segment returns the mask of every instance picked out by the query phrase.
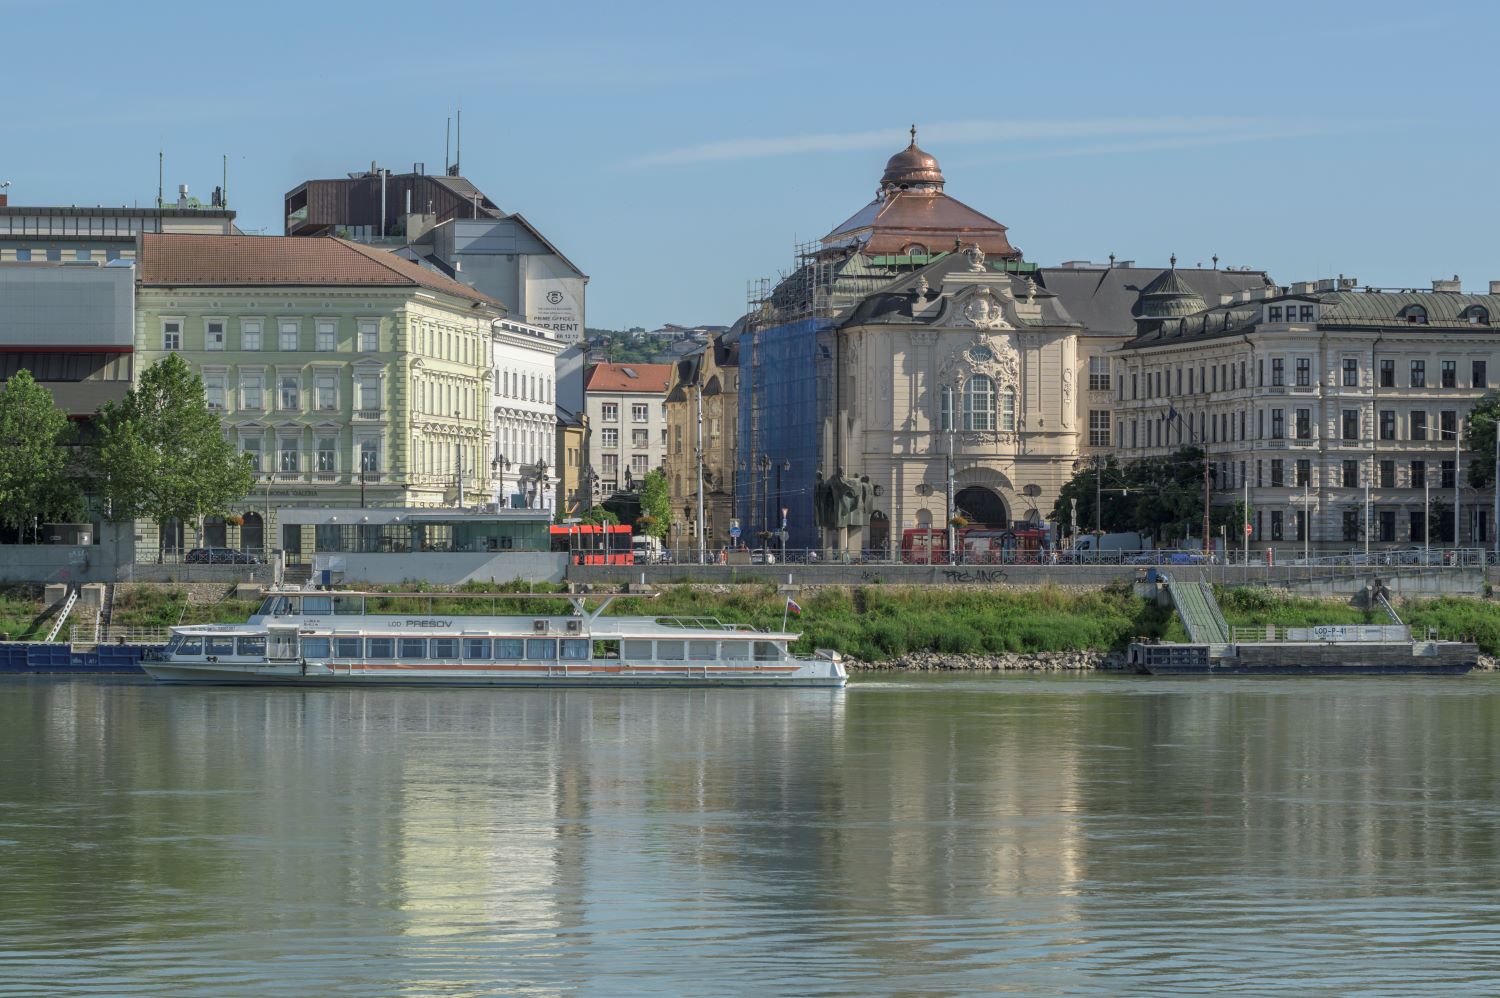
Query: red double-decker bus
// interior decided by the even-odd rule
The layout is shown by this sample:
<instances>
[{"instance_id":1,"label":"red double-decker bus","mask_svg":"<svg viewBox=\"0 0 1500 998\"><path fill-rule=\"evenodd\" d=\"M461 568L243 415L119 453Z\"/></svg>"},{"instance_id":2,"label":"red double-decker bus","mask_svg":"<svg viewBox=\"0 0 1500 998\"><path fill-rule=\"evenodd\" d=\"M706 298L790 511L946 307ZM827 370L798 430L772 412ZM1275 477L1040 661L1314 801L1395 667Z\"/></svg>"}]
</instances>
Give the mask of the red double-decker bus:
<instances>
[{"instance_id":1,"label":"red double-decker bus","mask_svg":"<svg viewBox=\"0 0 1500 998\"><path fill-rule=\"evenodd\" d=\"M551 550L555 553L569 553L571 563L589 565L634 565L631 527L626 525L572 524L550 526Z\"/></svg>"}]
</instances>

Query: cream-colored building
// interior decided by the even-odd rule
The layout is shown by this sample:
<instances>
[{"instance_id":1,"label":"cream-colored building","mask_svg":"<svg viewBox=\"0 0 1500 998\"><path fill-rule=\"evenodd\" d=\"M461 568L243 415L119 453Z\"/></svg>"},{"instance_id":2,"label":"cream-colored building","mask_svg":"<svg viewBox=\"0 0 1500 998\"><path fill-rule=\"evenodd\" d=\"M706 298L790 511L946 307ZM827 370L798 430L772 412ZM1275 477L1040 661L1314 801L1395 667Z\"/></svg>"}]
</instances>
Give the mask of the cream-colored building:
<instances>
[{"instance_id":1,"label":"cream-colored building","mask_svg":"<svg viewBox=\"0 0 1500 998\"><path fill-rule=\"evenodd\" d=\"M602 496L606 497L630 483L634 487L650 471L664 466L667 447L667 433L664 405L672 373L672 365L600 363L589 368L585 378L586 411L590 433L589 452L595 462L594 471Z\"/></svg>"},{"instance_id":2,"label":"cream-colored building","mask_svg":"<svg viewBox=\"0 0 1500 998\"><path fill-rule=\"evenodd\" d=\"M668 442L665 463L671 497L672 523L670 539L674 547L683 553L696 551L699 544L699 463L702 467L702 492L701 511L704 549L711 552L732 544L730 533L736 477L739 375L737 335L726 334L712 339L704 349L674 364L674 378L665 402Z\"/></svg>"},{"instance_id":3,"label":"cream-colored building","mask_svg":"<svg viewBox=\"0 0 1500 998\"><path fill-rule=\"evenodd\" d=\"M1305 547L1339 550L1420 546L1429 542L1452 545L1455 506L1462 546L1493 543L1494 482L1477 485L1470 481L1465 420L1474 403L1492 391L1500 372L1500 282L1491 283L1489 294L1463 294L1458 279L1434 281L1431 290L1359 288L1347 278L1239 293L1211 306L1179 293L1176 306L1142 318L1140 335L1116 353L1116 432L1121 460L1166 455L1189 443L1207 448L1214 502L1249 501L1252 549L1279 548L1290 557Z\"/></svg>"},{"instance_id":4,"label":"cream-colored building","mask_svg":"<svg viewBox=\"0 0 1500 998\"><path fill-rule=\"evenodd\" d=\"M558 482L557 437L556 356L567 347L553 330L510 319L500 319L491 324L493 416L493 453L489 462L497 503L508 508L554 509Z\"/></svg>"}]
</instances>

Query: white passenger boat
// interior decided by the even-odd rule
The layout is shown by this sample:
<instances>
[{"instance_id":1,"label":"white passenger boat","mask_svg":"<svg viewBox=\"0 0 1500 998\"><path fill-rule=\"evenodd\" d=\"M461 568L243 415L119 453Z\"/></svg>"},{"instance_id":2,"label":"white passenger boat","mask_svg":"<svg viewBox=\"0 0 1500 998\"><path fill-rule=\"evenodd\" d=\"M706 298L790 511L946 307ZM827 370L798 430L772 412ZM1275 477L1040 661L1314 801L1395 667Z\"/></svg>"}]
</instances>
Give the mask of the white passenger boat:
<instances>
[{"instance_id":1,"label":"white passenger boat","mask_svg":"<svg viewBox=\"0 0 1500 998\"><path fill-rule=\"evenodd\" d=\"M837 652L822 650L808 657L787 650L796 633L758 631L712 618L603 616L614 596L433 593L424 594L273 590L246 624L177 626L163 651L142 661L143 669L156 680L173 683L373 685L546 686L774 686L843 687L848 674ZM557 616L520 616L366 612L392 600L431 608L436 600L567 599L571 611ZM584 605L589 598L600 602L591 613Z\"/></svg>"}]
</instances>

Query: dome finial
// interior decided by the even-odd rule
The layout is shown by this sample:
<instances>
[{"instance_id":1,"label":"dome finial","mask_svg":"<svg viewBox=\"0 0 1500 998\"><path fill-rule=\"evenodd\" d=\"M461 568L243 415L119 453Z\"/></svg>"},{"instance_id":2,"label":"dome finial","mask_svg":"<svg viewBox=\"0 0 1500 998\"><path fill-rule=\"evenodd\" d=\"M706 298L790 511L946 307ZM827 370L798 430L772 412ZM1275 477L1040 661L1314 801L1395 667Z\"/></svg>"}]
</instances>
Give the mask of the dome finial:
<instances>
[{"instance_id":1,"label":"dome finial","mask_svg":"<svg viewBox=\"0 0 1500 998\"><path fill-rule=\"evenodd\" d=\"M1175 253L1174 253L1169 257L1171 269L1175 270L1175 267L1177 260Z\"/></svg>"},{"instance_id":2,"label":"dome finial","mask_svg":"<svg viewBox=\"0 0 1500 998\"><path fill-rule=\"evenodd\" d=\"M914 122L910 127L911 143L914 147L916 143L917 127Z\"/></svg>"}]
</instances>

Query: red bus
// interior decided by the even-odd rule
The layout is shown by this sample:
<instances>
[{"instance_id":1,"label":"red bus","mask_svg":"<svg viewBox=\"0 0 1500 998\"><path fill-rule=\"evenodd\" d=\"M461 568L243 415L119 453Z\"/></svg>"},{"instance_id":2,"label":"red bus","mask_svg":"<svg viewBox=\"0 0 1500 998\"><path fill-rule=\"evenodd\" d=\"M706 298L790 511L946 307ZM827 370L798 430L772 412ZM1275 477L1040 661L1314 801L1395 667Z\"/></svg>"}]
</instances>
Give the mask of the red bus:
<instances>
[{"instance_id":1,"label":"red bus","mask_svg":"<svg viewBox=\"0 0 1500 998\"><path fill-rule=\"evenodd\" d=\"M927 527L925 528L909 528L903 531L901 543L901 558L904 563L915 564L944 564L949 563L947 530L937 528Z\"/></svg>"},{"instance_id":2,"label":"red bus","mask_svg":"<svg viewBox=\"0 0 1500 998\"><path fill-rule=\"evenodd\" d=\"M632 529L630 525L571 524L550 526L551 550L555 553L568 553L572 564L599 565L634 565L632 546Z\"/></svg>"}]
</instances>

